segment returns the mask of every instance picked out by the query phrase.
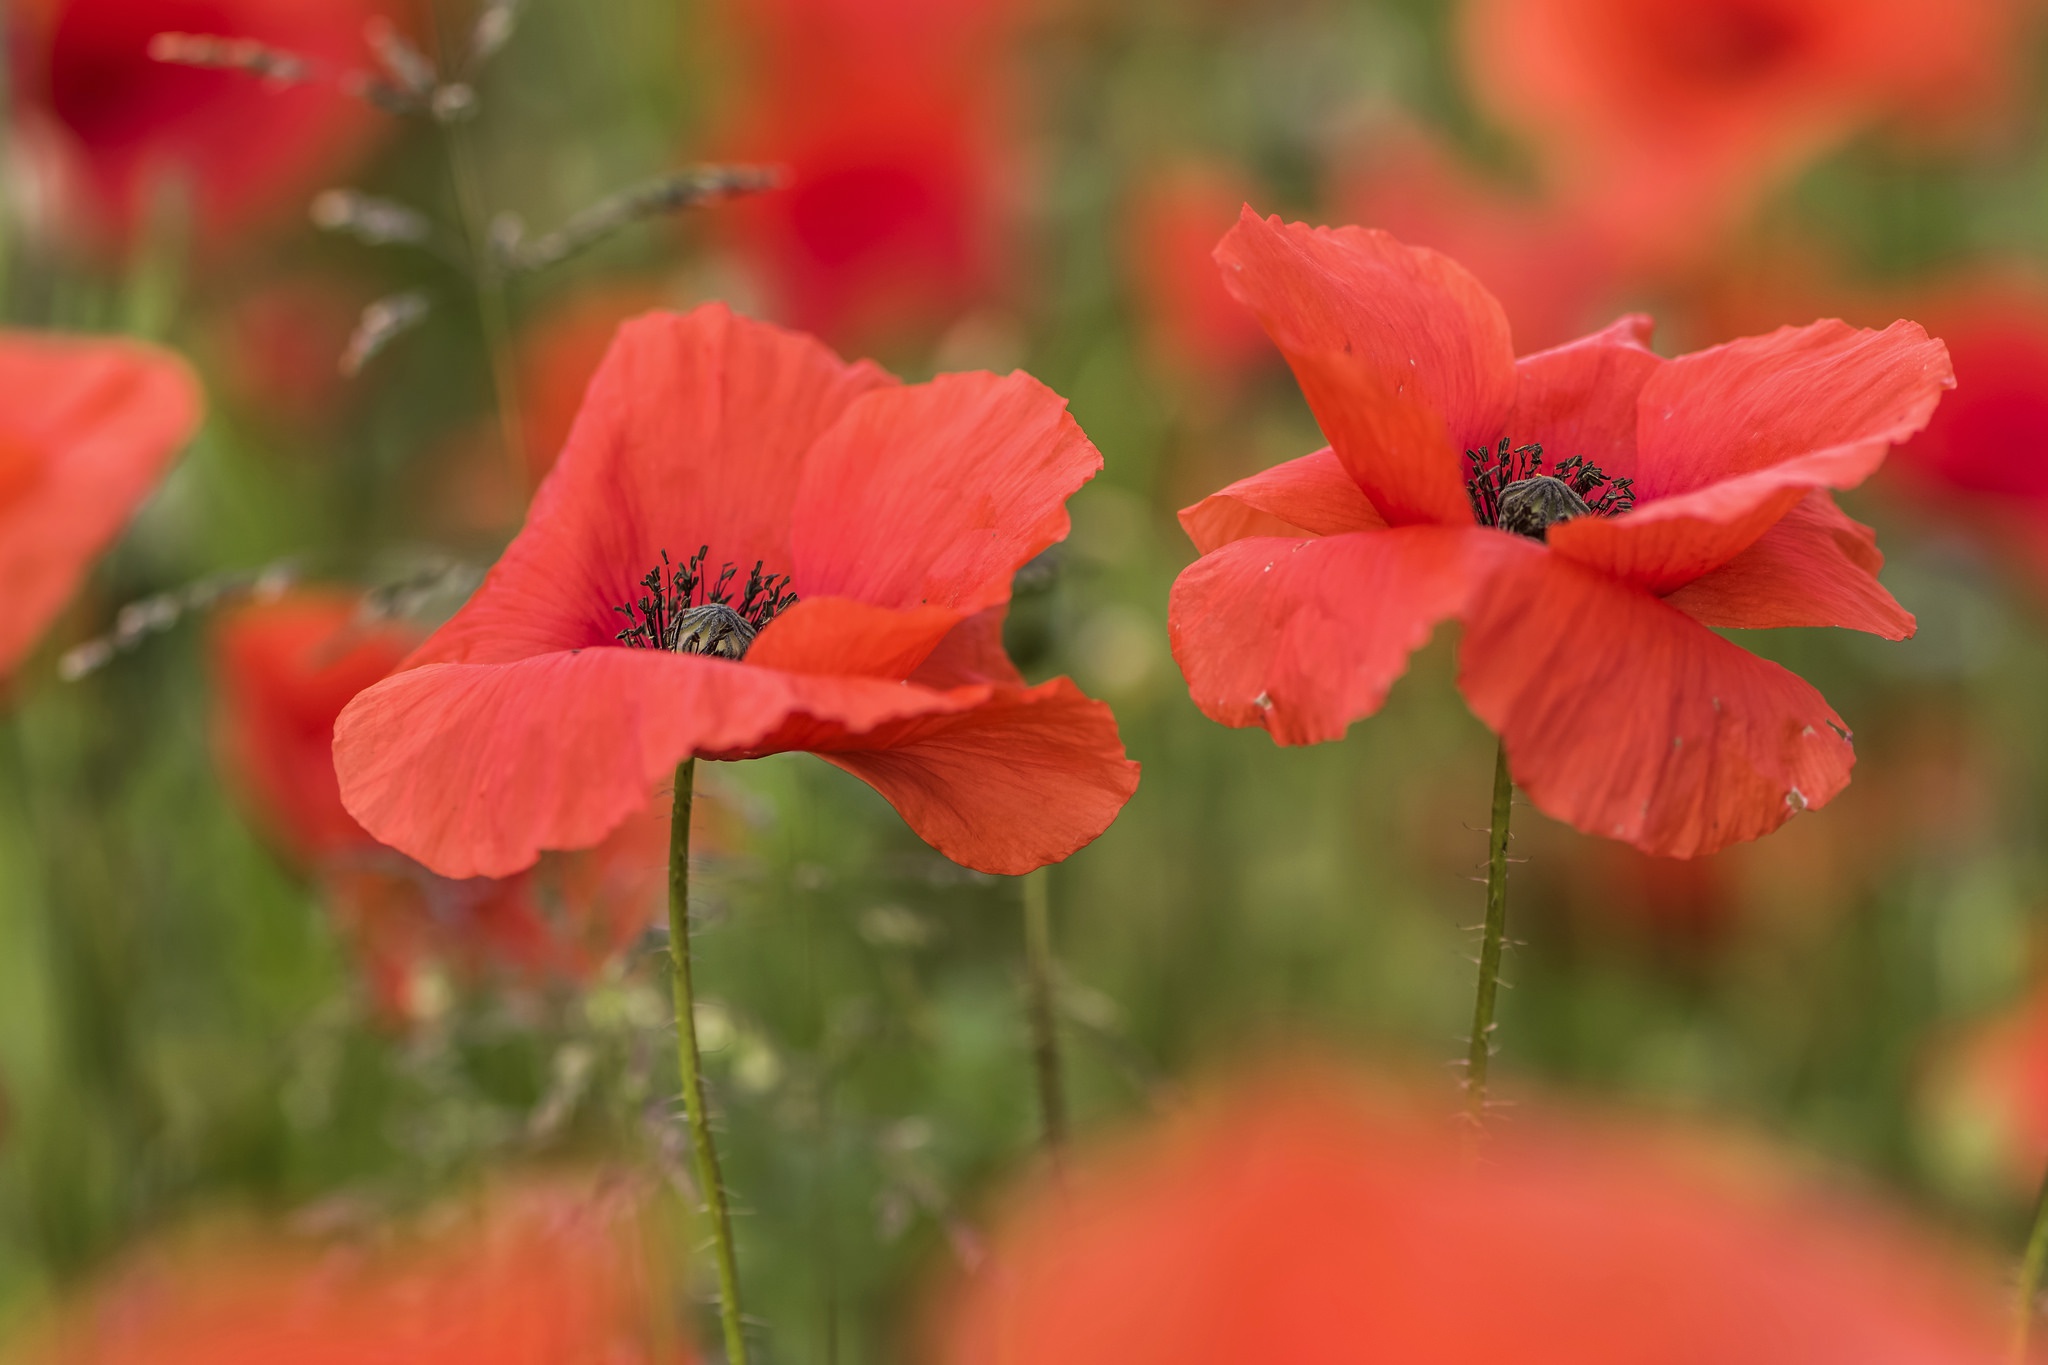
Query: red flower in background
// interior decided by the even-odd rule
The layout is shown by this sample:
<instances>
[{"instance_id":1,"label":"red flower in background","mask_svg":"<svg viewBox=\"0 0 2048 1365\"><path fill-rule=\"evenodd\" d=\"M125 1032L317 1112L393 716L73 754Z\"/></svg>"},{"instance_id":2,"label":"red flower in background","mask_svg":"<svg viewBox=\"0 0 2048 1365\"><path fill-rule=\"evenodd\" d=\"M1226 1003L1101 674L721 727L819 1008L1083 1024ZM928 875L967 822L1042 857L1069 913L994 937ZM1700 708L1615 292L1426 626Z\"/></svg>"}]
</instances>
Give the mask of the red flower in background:
<instances>
[{"instance_id":1,"label":"red flower in background","mask_svg":"<svg viewBox=\"0 0 2048 1365\"><path fill-rule=\"evenodd\" d=\"M1008 248L1013 96L1004 57L1021 5L1015 0L750 0L727 11L757 60L744 103L731 112L720 151L731 158L780 164L790 176L782 190L737 202L719 215L735 247L763 270L777 312L802 328L834 338L883 336L946 325L997 286Z\"/></svg>"},{"instance_id":2,"label":"red flower in background","mask_svg":"<svg viewBox=\"0 0 2048 1365\"><path fill-rule=\"evenodd\" d=\"M162 31L242 37L336 63L360 64L366 21L393 7L373 0L31 0L36 34L16 45L14 66L20 90L54 125L80 165L93 200L86 221L125 235L137 227L162 176L189 173L203 242L232 234L264 219L303 215L306 196L345 170L375 142L385 121L362 103L319 81L278 89L241 73L165 65L148 57L149 42Z\"/></svg>"},{"instance_id":3,"label":"red flower in background","mask_svg":"<svg viewBox=\"0 0 2048 1365\"><path fill-rule=\"evenodd\" d=\"M530 865L542 850L590 846L647 804L647 793L688 756L733 760L795 749L817 753L877 788L920 835L953 860L988 872L1019 873L1069 855L1105 830L1137 784L1108 708L1061 679L1027 688L1001 649L1000 626L1015 569L1066 534L1065 499L1099 469L1101 459L1053 393L1026 375L957 374L906 386L867 362L849 365L811 339L706 306L686 315L652 314L623 328L524 527L472 600L393 676L354 699L336 726L335 759L347 808L376 836L448 876L505 875Z\"/></svg>"},{"instance_id":4,"label":"red flower in background","mask_svg":"<svg viewBox=\"0 0 2048 1365\"><path fill-rule=\"evenodd\" d=\"M1630 1127L1527 1113L1491 1136L1484 1161L1472 1161L1451 1127L1330 1078L1296 1077L1234 1093L1070 1169L1062 1185L1019 1207L942 1323L937 1360L949 1365L1185 1365L1360 1361L1541 1365L1807 1365L1819 1361L1946 1365L2005 1360L2002 1310L1994 1281L1981 1281L1886 1216L1828 1191L1798 1188L1755 1153Z\"/></svg>"},{"instance_id":5,"label":"red flower in background","mask_svg":"<svg viewBox=\"0 0 2048 1365\"><path fill-rule=\"evenodd\" d=\"M2034 453L2048 419L2048 287L2029 275L2008 275L1953 289L1926 302L1929 320L1940 326L1963 382L1924 431L1900 448L1895 480L1919 507L1931 506L1946 518L1974 526L2000 545L2027 557L2034 568L2048 575L2048 550L2038 530L2048 509L2048 463Z\"/></svg>"},{"instance_id":6,"label":"red flower in background","mask_svg":"<svg viewBox=\"0 0 2048 1365\"><path fill-rule=\"evenodd\" d=\"M1419 134L1400 132L1376 137L1364 151L1347 156L1337 167L1331 195L1345 221L1375 224L1405 242L1439 251L1464 265L1500 303L1519 345L1531 350L1547 348L1577 337L1606 317L1619 288L1618 264L1581 222L1543 200L1515 195L1459 166L1451 154ZM1213 282L1216 273L1210 251L1202 262Z\"/></svg>"},{"instance_id":7,"label":"red flower in background","mask_svg":"<svg viewBox=\"0 0 2048 1365\"><path fill-rule=\"evenodd\" d=\"M1125 249L1128 275L1135 285L1150 347L1171 365L1206 381L1227 380L1268 361L1270 348L1261 330L1221 285L1213 260L1214 241L1234 221L1254 189L1244 172L1220 163L1187 163L1167 169L1139 187L1127 210Z\"/></svg>"},{"instance_id":8,"label":"red flower in background","mask_svg":"<svg viewBox=\"0 0 2048 1365\"><path fill-rule=\"evenodd\" d=\"M324 1243L305 1237L196 1236L140 1254L34 1335L20 1359L27 1365L352 1365L688 1365L696 1356L659 1308L666 1292L649 1260L629 1189L593 1179L556 1178L494 1189L469 1208L441 1209L422 1229Z\"/></svg>"},{"instance_id":9,"label":"red flower in background","mask_svg":"<svg viewBox=\"0 0 2048 1365\"><path fill-rule=\"evenodd\" d=\"M1997 100L2012 84L2032 6L2025 0L1646 0L1474 0L1464 15L1466 63L1474 93L1502 122L1533 139L1559 189L1590 212L1613 243L1646 264L1669 264L1690 256L1744 216L1762 192L1867 126L1885 118L1951 119Z\"/></svg>"},{"instance_id":10,"label":"red flower in background","mask_svg":"<svg viewBox=\"0 0 2048 1365\"><path fill-rule=\"evenodd\" d=\"M355 594L311 589L240 609L222 621L214 637L218 698L214 730L221 761L256 822L291 859L317 876L382 1005L401 1018L416 1012L413 991L423 962L448 960L469 969L496 963L535 978L588 976L632 942L655 916L665 864L666 817L630 820L599 847L583 854L549 859L533 871L500 881L442 879L377 843L343 808L332 756L334 720L353 697L391 673L418 642L418 632L391 621L365 621Z\"/></svg>"},{"instance_id":11,"label":"red flower in background","mask_svg":"<svg viewBox=\"0 0 2048 1365\"><path fill-rule=\"evenodd\" d=\"M235 399L271 419L300 427L320 427L335 419L352 391L338 363L361 316L362 292L333 277L305 274L269 281L237 299L212 321L210 340L223 384Z\"/></svg>"},{"instance_id":12,"label":"red flower in background","mask_svg":"<svg viewBox=\"0 0 2048 1365\"><path fill-rule=\"evenodd\" d=\"M1180 514L1203 557L1176 580L1169 617L1175 655L1204 714L1231 726L1261 725L1287 745L1328 741L1374 710L1439 620L1462 619L1460 686L1475 713L1501 736L1514 777L1540 809L1581 829L1667 856L1691 856L1769 832L1798 811L1824 804L1846 784L1853 757L1844 724L1807 683L1716 635L1715 628L1837 624L1902 639L1914 622L1878 583L1874 536L1837 510L1827 490L1860 484L1894 443L1923 427L1952 376L1942 346L1905 321L1879 333L1825 321L1666 360L1646 348L1647 318L1624 318L1605 331L1516 361L1500 305L1453 261L1373 231L1283 225L1248 212L1216 252L1232 291L1257 314L1291 365L1332 447L1239 481Z\"/></svg>"},{"instance_id":13,"label":"red flower in background","mask_svg":"<svg viewBox=\"0 0 2048 1365\"><path fill-rule=\"evenodd\" d=\"M197 381L180 358L141 343L0 331L0 565L0 679L11 673L75 591L93 559L113 542L199 425L203 402Z\"/></svg>"}]
</instances>

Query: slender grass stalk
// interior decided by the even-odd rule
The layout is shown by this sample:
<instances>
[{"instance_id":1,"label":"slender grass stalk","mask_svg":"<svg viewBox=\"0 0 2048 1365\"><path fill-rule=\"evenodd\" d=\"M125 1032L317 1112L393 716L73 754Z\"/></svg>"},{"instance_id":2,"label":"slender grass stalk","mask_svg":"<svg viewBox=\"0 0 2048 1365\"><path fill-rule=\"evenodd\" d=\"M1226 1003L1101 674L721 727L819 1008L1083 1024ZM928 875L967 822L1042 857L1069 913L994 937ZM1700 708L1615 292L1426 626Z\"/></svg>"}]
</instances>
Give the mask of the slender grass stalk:
<instances>
[{"instance_id":1,"label":"slender grass stalk","mask_svg":"<svg viewBox=\"0 0 2048 1365\"><path fill-rule=\"evenodd\" d=\"M2043 1182L2036 1199L2028 1237L2021 1263L2012 1342L2012 1360L2022 1362L2026 1359L2044 1273L2048 1268L2048 1173L2044 1173Z\"/></svg>"},{"instance_id":2,"label":"slender grass stalk","mask_svg":"<svg viewBox=\"0 0 2048 1365\"><path fill-rule=\"evenodd\" d=\"M1049 869L1041 868L1021 878L1025 932L1027 1011L1042 1124L1042 1142L1048 1154L1056 1161L1067 1140L1067 1122L1058 1036L1049 905Z\"/></svg>"},{"instance_id":3,"label":"slender grass stalk","mask_svg":"<svg viewBox=\"0 0 2048 1365\"><path fill-rule=\"evenodd\" d=\"M698 1183L712 1227L721 1316L728 1365L745 1365L747 1359L730 1214L703 1090L701 1061L695 1025L688 914L689 837L694 780L694 758L684 760L675 772L669 867L669 903L670 957L680 1073Z\"/></svg>"},{"instance_id":4,"label":"slender grass stalk","mask_svg":"<svg viewBox=\"0 0 2048 1365\"><path fill-rule=\"evenodd\" d=\"M1513 784L1503 743L1497 750L1492 800L1486 908L1472 1028L1469 1040L1465 1082L1467 1113L1476 1126L1484 1119L1495 1009L1506 924L1506 862Z\"/></svg>"},{"instance_id":5,"label":"slender grass stalk","mask_svg":"<svg viewBox=\"0 0 2048 1365\"><path fill-rule=\"evenodd\" d=\"M490 371L501 441L515 490L523 497L530 491L531 474L526 453L517 367L513 355L504 269L490 240L490 216L467 123L458 119L441 125L450 173L471 265L471 280Z\"/></svg>"}]
</instances>

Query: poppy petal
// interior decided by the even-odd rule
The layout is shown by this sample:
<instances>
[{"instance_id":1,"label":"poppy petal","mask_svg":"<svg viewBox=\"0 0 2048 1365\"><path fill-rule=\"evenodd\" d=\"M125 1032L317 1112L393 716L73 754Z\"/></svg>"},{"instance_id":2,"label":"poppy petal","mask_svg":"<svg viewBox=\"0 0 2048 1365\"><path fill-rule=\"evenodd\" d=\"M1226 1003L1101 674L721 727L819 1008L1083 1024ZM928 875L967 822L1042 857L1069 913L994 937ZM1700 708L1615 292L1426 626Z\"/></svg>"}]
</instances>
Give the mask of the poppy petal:
<instances>
[{"instance_id":1,"label":"poppy petal","mask_svg":"<svg viewBox=\"0 0 2048 1365\"><path fill-rule=\"evenodd\" d=\"M1547 542L1557 554L1660 595L1675 590L1736 558L1815 489L1855 487L1877 469L1886 454L1886 445L1876 441L1815 452L1693 491L1653 501L1618 517L1581 517L1550 527Z\"/></svg>"},{"instance_id":2,"label":"poppy petal","mask_svg":"<svg viewBox=\"0 0 2048 1365\"><path fill-rule=\"evenodd\" d=\"M1845 725L1819 694L1793 673L1748 653L1661 601L1531 545L1524 561L1490 576L1471 601L1461 651L1460 686L1476 714L1502 737L1515 778L1539 809L1590 834L1622 840L1652 854L1688 858L1767 833L1801 810L1822 806L1846 785L1854 757Z\"/></svg>"},{"instance_id":3,"label":"poppy petal","mask_svg":"<svg viewBox=\"0 0 2048 1365\"><path fill-rule=\"evenodd\" d=\"M1317 228L1260 218L1247 207L1215 252L1230 292L1255 313L1293 368L1303 393L1338 456L1389 523L1470 523L1460 452L1495 442L1515 402L1516 380L1508 325L1498 303L1462 267L1435 252L1405 246L1387 234L1356 228Z\"/></svg>"},{"instance_id":4,"label":"poppy petal","mask_svg":"<svg viewBox=\"0 0 2048 1365\"><path fill-rule=\"evenodd\" d=\"M1561 459L1577 456L1602 469L1611 478L1634 478L1637 462L1638 397L1648 378L1667 362L1648 348L1653 322L1646 314L1625 315L1602 331L1516 361L1519 385L1514 411L1504 431L1513 444L1541 443L1554 466Z\"/></svg>"},{"instance_id":5,"label":"poppy petal","mask_svg":"<svg viewBox=\"0 0 2048 1365\"><path fill-rule=\"evenodd\" d=\"M874 677L900 681L911 675L963 618L959 612L927 605L900 612L845 597L806 597L774 618L746 652L747 663L754 666L803 674Z\"/></svg>"},{"instance_id":6,"label":"poppy petal","mask_svg":"<svg viewBox=\"0 0 2048 1365\"><path fill-rule=\"evenodd\" d=\"M0 417L0 677L12 670L70 599L93 559L113 541L200 424L202 393L190 369L174 354L136 342L0 332L0 391L7 399Z\"/></svg>"},{"instance_id":7,"label":"poppy petal","mask_svg":"<svg viewBox=\"0 0 2048 1365\"><path fill-rule=\"evenodd\" d=\"M1881 332L1826 319L1800 328L1789 327L1682 356L1660 367L1642 387L1639 405L1640 460L1636 492L1644 502L1667 498L1779 465L1817 451L1868 445L1881 451L1925 427L1943 391L1955 384L1946 348L1915 323L1900 320Z\"/></svg>"},{"instance_id":8,"label":"poppy petal","mask_svg":"<svg viewBox=\"0 0 2048 1365\"><path fill-rule=\"evenodd\" d=\"M1021 688L1025 681L1006 652L1003 640L1007 603L982 610L960 622L938 645L908 680L914 685L941 690L980 684L1004 685Z\"/></svg>"},{"instance_id":9,"label":"poppy petal","mask_svg":"<svg viewBox=\"0 0 2048 1365\"><path fill-rule=\"evenodd\" d=\"M787 524L808 450L860 394L896 382L867 361L848 365L814 339L736 315L712 303L686 314L652 313L624 324L595 377L560 459L537 493L525 526L470 601L420 649L412 662L506 663L555 651L612 644L623 623L613 609L638 597L640 579L669 552L678 564L708 544L712 570L730 562L744 571L759 559L770 573L792 571ZM822 591L798 580L799 592Z\"/></svg>"},{"instance_id":10,"label":"poppy petal","mask_svg":"<svg viewBox=\"0 0 2048 1365\"><path fill-rule=\"evenodd\" d=\"M344 805L372 835L446 877L506 876L532 865L543 850L594 846L649 801L649 793L689 755L733 756L799 746L774 741L800 717L813 741L864 733L891 719L970 707L987 697L985 687L941 692L873 679L813 677L661 651L601 648L545 655L501 665L428 664L390 677L352 700L335 725L334 756Z\"/></svg>"},{"instance_id":11,"label":"poppy petal","mask_svg":"<svg viewBox=\"0 0 2048 1365\"><path fill-rule=\"evenodd\" d=\"M1459 613L1495 553L1514 553L1519 547L1511 538L1475 528L1414 527L1303 540L1258 538L1236 541L1199 560L1180 575L1172 590L1169 623L1173 651L1199 708L1210 718L1231 726L1263 725L1281 744L1305 744L1340 738L1349 724L1375 711L1439 621Z\"/></svg>"},{"instance_id":12,"label":"poppy petal","mask_svg":"<svg viewBox=\"0 0 2048 1365\"><path fill-rule=\"evenodd\" d=\"M1878 581L1874 573L1882 563L1874 532L1843 514L1826 492L1812 491L1754 544L1721 567L1675 591L1664 600L1706 626L1718 628L1770 628L1800 626L1832 626L1863 630L1895 641L1911 637L1916 627L1914 619Z\"/></svg>"},{"instance_id":13,"label":"poppy petal","mask_svg":"<svg viewBox=\"0 0 2048 1365\"><path fill-rule=\"evenodd\" d=\"M1319 536L1384 529L1385 521L1329 447L1239 480L1180 512L1179 521L1199 552L1205 554L1233 541L1258 536Z\"/></svg>"},{"instance_id":14,"label":"poppy petal","mask_svg":"<svg viewBox=\"0 0 2048 1365\"><path fill-rule=\"evenodd\" d=\"M1110 707L1085 696L1069 679L1059 678L1029 689L998 689L988 701L969 710L911 718L886 724L862 740L862 748L817 750L823 758L866 781L888 799L917 834L954 862L984 872L1015 876L1066 858L1098 837L1111 824L1137 787L1140 766L1126 756Z\"/></svg>"},{"instance_id":15,"label":"poppy petal","mask_svg":"<svg viewBox=\"0 0 2048 1365\"><path fill-rule=\"evenodd\" d=\"M1025 373L1001 377L983 373L943 374L929 383L874 391L855 402L811 451L794 507L790 536L798 585L806 593L838 595L902 610L928 603L968 614L1007 599L1017 568L1066 535L1070 524L1063 502L1101 469L1101 457L1066 410L1065 400Z\"/></svg>"}]
</instances>

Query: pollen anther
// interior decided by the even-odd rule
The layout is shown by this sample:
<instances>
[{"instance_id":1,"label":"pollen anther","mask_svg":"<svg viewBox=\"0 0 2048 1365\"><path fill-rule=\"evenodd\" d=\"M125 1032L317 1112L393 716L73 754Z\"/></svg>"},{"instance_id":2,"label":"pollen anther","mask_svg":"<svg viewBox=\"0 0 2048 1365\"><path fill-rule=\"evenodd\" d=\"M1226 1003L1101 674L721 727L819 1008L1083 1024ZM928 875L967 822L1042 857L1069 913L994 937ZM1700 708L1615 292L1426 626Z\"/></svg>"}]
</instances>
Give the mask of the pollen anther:
<instances>
[{"instance_id":1,"label":"pollen anther","mask_svg":"<svg viewBox=\"0 0 2048 1365\"><path fill-rule=\"evenodd\" d=\"M671 569L667 551L662 552L662 566L650 571L640 583L647 591L636 604L614 607L630 624L615 636L627 648L648 648L739 661L768 622L798 601L787 575L763 574L763 561L756 562L735 604L730 586L738 570L728 561L715 580L707 580L703 571L710 547L704 545L684 566Z\"/></svg>"}]
</instances>

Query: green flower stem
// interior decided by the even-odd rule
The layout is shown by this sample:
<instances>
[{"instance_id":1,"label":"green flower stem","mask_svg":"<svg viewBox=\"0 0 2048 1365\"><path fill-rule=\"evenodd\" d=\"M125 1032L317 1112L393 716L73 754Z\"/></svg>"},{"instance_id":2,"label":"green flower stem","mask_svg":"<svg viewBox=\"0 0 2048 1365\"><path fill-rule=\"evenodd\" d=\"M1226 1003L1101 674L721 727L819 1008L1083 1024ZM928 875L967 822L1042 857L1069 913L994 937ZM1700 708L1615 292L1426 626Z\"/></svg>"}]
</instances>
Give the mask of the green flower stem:
<instances>
[{"instance_id":1,"label":"green flower stem","mask_svg":"<svg viewBox=\"0 0 2048 1365\"><path fill-rule=\"evenodd\" d=\"M1476 1125L1483 1121L1501 959L1505 939L1507 851L1513 784L1503 743L1497 750L1490 828L1486 912L1480 955L1477 989L1466 1071L1466 1111Z\"/></svg>"},{"instance_id":2,"label":"green flower stem","mask_svg":"<svg viewBox=\"0 0 2048 1365\"><path fill-rule=\"evenodd\" d=\"M2021 1263L2014 1325L2012 1359L2017 1363L2026 1358L2044 1272L2048 1267L2048 1174L2044 1174L2043 1182L2036 1200L2028 1238Z\"/></svg>"},{"instance_id":3,"label":"green flower stem","mask_svg":"<svg viewBox=\"0 0 2048 1365\"><path fill-rule=\"evenodd\" d=\"M712 1228L722 1324L728 1365L745 1365L747 1358L730 1215L703 1091L701 1060L695 1026L688 915L689 837L694 779L694 758L684 760L675 772L669 867L669 919L672 983L681 1079L698 1182Z\"/></svg>"},{"instance_id":4,"label":"green flower stem","mask_svg":"<svg viewBox=\"0 0 2048 1365\"><path fill-rule=\"evenodd\" d=\"M1048 869L1041 868L1021 878L1025 929L1027 1012L1032 1042L1033 1061L1043 1126L1043 1142L1048 1154L1056 1160L1066 1141L1067 1126L1057 1026L1053 957L1050 926Z\"/></svg>"},{"instance_id":5,"label":"green flower stem","mask_svg":"<svg viewBox=\"0 0 2048 1365\"><path fill-rule=\"evenodd\" d=\"M523 497L530 489L531 477L526 453L517 368L514 361L504 271L490 239L489 213L467 124L459 119L443 125L450 174L471 262L472 285L491 376L501 440L515 489Z\"/></svg>"}]
</instances>

